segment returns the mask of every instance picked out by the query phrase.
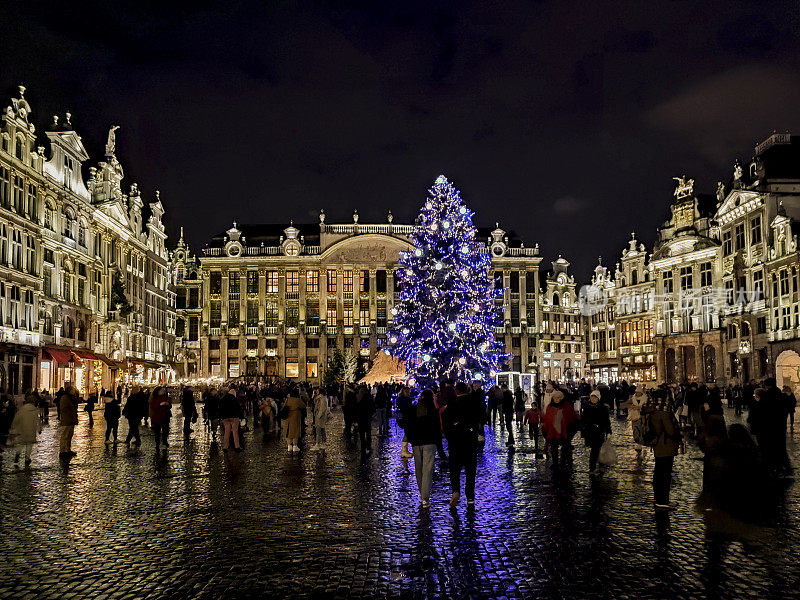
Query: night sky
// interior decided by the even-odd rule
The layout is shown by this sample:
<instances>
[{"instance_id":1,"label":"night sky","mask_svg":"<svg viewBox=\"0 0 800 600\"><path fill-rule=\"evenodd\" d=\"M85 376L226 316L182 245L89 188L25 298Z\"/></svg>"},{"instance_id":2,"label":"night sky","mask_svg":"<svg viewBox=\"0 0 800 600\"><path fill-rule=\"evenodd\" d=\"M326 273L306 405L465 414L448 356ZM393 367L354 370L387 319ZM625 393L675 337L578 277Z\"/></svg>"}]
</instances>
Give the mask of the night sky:
<instances>
[{"instance_id":1,"label":"night sky","mask_svg":"<svg viewBox=\"0 0 800 600\"><path fill-rule=\"evenodd\" d=\"M800 16L795 2L559 2L537 1L415 2L192 2L190 8L165 0L158 2L5 2L0 10L0 86L3 107L23 82L39 131L67 109L95 164L100 157L109 125L118 125L117 152L130 182L137 181L148 198L160 188L172 233L182 224L195 250L235 219L250 222L314 222L323 206L330 221L348 221L357 207L363 222L384 222L389 208L400 223L416 216L427 190L440 172L452 179L483 225L500 224L519 233L529 247L538 242L547 261L561 253L573 262L580 280L588 276L600 253L611 267L634 228L649 246L668 212L673 176L685 173L697 179L699 191L714 192L716 180L729 180L734 158L750 159L754 144L774 130L800 132Z\"/></svg>"}]
</instances>

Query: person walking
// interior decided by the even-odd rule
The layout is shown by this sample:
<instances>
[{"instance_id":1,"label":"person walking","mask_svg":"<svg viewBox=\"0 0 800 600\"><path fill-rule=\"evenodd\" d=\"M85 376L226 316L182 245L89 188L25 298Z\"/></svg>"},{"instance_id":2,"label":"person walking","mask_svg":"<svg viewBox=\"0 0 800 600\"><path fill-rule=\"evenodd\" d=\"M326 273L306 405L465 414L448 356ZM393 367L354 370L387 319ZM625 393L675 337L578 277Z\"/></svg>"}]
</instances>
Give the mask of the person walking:
<instances>
[{"instance_id":1,"label":"person walking","mask_svg":"<svg viewBox=\"0 0 800 600\"><path fill-rule=\"evenodd\" d=\"M371 454L372 438L372 421L375 410L374 401L366 385L361 385L358 391L356 406L357 419L361 450L362 453L367 455Z\"/></svg>"},{"instance_id":2,"label":"person walking","mask_svg":"<svg viewBox=\"0 0 800 600\"><path fill-rule=\"evenodd\" d=\"M405 431L407 422L411 417L411 412L413 408L413 403L410 394L410 389L405 385L401 390L397 398L397 415L396 422L404 431L401 446L401 459L408 459L414 456L408 449L409 442Z\"/></svg>"},{"instance_id":3,"label":"person walking","mask_svg":"<svg viewBox=\"0 0 800 600\"><path fill-rule=\"evenodd\" d=\"M4 448L7 442L8 435L16 413L17 408L14 401L5 391L5 389L0 387L0 451Z\"/></svg>"},{"instance_id":4,"label":"person walking","mask_svg":"<svg viewBox=\"0 0 800 600\"><path fill-rule=\"evenodd\" d=\"M755 391L755 401L750 414L750 421L751 429L757 440L766 466L774 476L781 477L789 476L792 470L786 449L787 412L785 402L777 386L774 378L769 378L764 381L764 387Z\"/></svg>"},{"instance_id":5,"label":"person walking","mask_svg":"<svg viewBox=\"0 0 800 600\"><path fill-rule=\"evenodd\" d=\"M792 433L794 430L794 419L797 403L796 397L791 387L785 384L782 389L785 404L788 415L790 430Z\"/></svg>"},{"instance_id":6,"label":"person walking","mask_svg":"<svg viewBox=\"0 0 800 600\"><path fill-rule=\"evenodd\" d=\"M37 434L41 432L42 428L42 423L35 400L32 396L26 398L23 404L16 413L10 429L10 435L16 447L14 462L18 464L22 451L24 451L24 463L26 467L30 465L32 460L31 455L33 446L37 441Z\"/></svg>"},{"instance_id":7,"label":"person walking","mask_svg":"<svg viewBox=\"0 0 800 600\"><path fill-rule=\"evenodd\" d=\"M426 389L410 412L408 421L406 425L408 438L413 448L415 478L417 483L423 508L428 508L430 504L430 495L435 458L438 444L442 436L439 414L434 401L432 390Z\"/></svg>"},{"instance_id":8,"label":"person walking","mask_svg":"<svg viewBox=\"0 0 800 600\"><path fill-rule=\"evenodd\" d=\"M651 428L656 440L653 450L655 461L653 476L654 502L656 510L674 510L678 503L669 501L674 459L682 443L682 437L668 394L665 390L659 389L653 393L653 399L643 408L649 415Z\"/></svg>"},{"instance_id":9,"label":"person walking","mask_svg":"<svg viewBox=\"0 0 800 600\"><path fill-rule=\"evenodd\" d=\"M118 441L118 430L121 413L120 402L110 394L112 392L107 392L104 408L104 419L106 423L105 440L105 445L111 445L111 437L113 433L113 442L115 445Z\"/></svg>"},{"instance_id":10,"label":"person walking","mask_svg":"<svg viewBox=\"0 0 800 600\"><path fill-rule=\"evenodd\" d=\"M540 402L538 398L534 398L531 408L525 412L524 421L528 425L529 437L534 440L534 449L536 456L539 456L539 430L542 419L542 414L539 405Z\"/></svg>"},{"instance_id":11,"label":"person walking","mask_svg":"<svg viewBox=\"0 0 800 600\"><path fill-rule=\"evenodd\" d=\"M327 433L326 435L327 424L330 419L331 414L326 395L323 394L319 388L315 388L313 398L313 410L315 425L316 439L316 443L311 449L317 451L324 451L327 440Z\"/></svg>"},{"instance_id":12,"label":"person walking","mask_svg":"<svg viewBox=\"0 0 800 600\"><path fill-rule=\"evenodd\" d=\"M190 387L185 387L182 393L181 402L181 408L183 419L183 434L186 439L193 431L191 426L198 418L194 394L194 390Z\"/></svg>"},{"instance_id":13,"label":"person walking","mask_svg":"<svg viewBox=\"0 0 800 600\"><path fill-rule=\"evenodd\" d=\"M353 433L352 427L356 419L356 413L357 399L355 391L352 384L346 384L343 396L343 404L342 409L344 418L345 430L345 434L349 439Z\"/></svg>"},{"instance_id":14,"label":"person walking","mask_svg":"<svg viewBox=\"0 0 800 600\"><path fill-rule=\"evenodd\" d=\"M460 483L461 471L465 471L465 492L468 508L474 507L475 497L475 484L477 465L478 438L482 435L486 421L486 408L482 399L477 395L470 393L467 385L460 381L455 388L456 396L444 408L442 415L450 454L449 461L450 479L452 491L450 506L456 507L460 499Z\"/></svg>"},{"instance_id":15,"label":"person walking","mask_svg":"<svg viewBox=\"0 0 800 600\"><path fill-rule=\"evenodd\" d=\"M217 434L220 427L220 418L219 414L221 398L218 391L214 390L206 391L203 410L204 412L205 423L211 432L211 445L216 447L217 441Z\"/></svg>"},{"instance_id":16,"label":"person walking","mask_svg":"<svg viewBox=\"0 0 800 600\"><path fill-rule=\"evenodd\" d=\"M526 408L527 395L525 393L520 387L516 387L514 394L514 407L517 427L519 431L523 424L523 419Z\"/></svg>"},{"instance_id":17,"label":"person walking","mask_svg":"<svg viewBox=\"0 0 800 600\"><path fill-rule=\"evenodd\" d=\"M579 419L572 404L564 401L564 394L559 390L554 390L551 395L550 402L544 415L543 424L543 430L551 456L552 462L551 466L553 470L558 470L561 464L567 462L571 456L571 439L577 428Z\"/></svg>"},{"instance_id":18,"label":"person walking","mask_svg":"<svg viewBox=\"0 0 800 600\"><path fill-rule=\"evenodd\" d=\"M287 451L291 453L296 452L300 452L300 448L298 442L301 436L302 418L302 413L306 406L295 389L287 398L283 408L286 412L286 427Z\"/></svg>"},{"instance_id":19,"label":"person walking","mask_svg":"<svg viewBox=\"0 0 800 600\"><path fill-rule=\"evenodd\" d=\"M621 405L622 408L627 408L628 416L627 420L630 424L631 431L632 431L635 423L640 420L642 407L646 404L647 398L643 386L639 385L635 390L635 391L628 400ZM635 447L637 453L641 453L643 445L636 443Z\"/></svg>"},{"instance_id":20,"label":"person walking","mask_svg":"<svg viewBox=\"0 0 800 600\"><path fill-rule=\"evenodd\" d=\"M44 389L41 394L36 394L38 395L37 408L39 409L40 419L43 424L49 424L49 416L50 404L49 395Z\"/></svg>"},{"instance_id":21,"label":"person walking","mask_svg":"<svg viewBox=\"0 0 800 600\"><path fill-rule=\"evenodd\" d=\"M93 415L97 402L97 397L96 393L89 395L83 410L88 414L89 422L88 424L89 428L93 428L94 420Z\"/></svg>"},{"instance_id":22,"label":"person walking","mask_svg":"<svg viewBox=\"0 0 800 600\"><path fill-rule=\"evenodd\" d=\"M146 410L145 405L146 401L138 386L134 386L131 390L131 392L121 413L126 419L128 423L128 433L125 441L126 445L131 443L132 439L137 447L141 445L140 424Z\"/></svg>"},{"instance_id":23,"label":"person walking","mask_svg":"<svg viewBox=\"0 0 800 600\"><path fill-rule=\"evenodd\" d=\"M231 436L233 439L234 449L237 453L242 451L239 436L239 429L240 419L244 417L242 406L232 389L220 390L222 396L219 404L218 415L224 430L222 445L223 451L228 451L230 447Z\"/></svg>"},{"instance_id":24,"label":"person walking","mask_svg":"<svg viewBox=\"0 0 800 600\"><path fill-rule=\"evenodd\" d=\"M164 387L157 386L153 391L149 401L149 413L151 425L154 432L156 445L156 452L160 451L161 443L166 448L169 446L168 439L171 414L171 403Z\"/></svg>"},{"instance_id":25,"label":"person walking","mask_svg":"<svg viewBox=\"0 0 800 600\"><path fill-rule=\"evenodd\" d=\"M543 414L546 413L548 407L552 399L552 394L556 391L552 381L548 381L545 386L542 396L541 404L540 408Z\"/></svg>"},{"instance_id":26,"label":"person walking","mask_svg":"<svg viewBox=\"0 0 800 600\"><path fill-rule=\"evenodd\" d=\"M275 402L268 396L266 396L261 398L258 409L260 413L260 422L262 427L263 433L262 441L267 442L273 429L273 425L277 408Z\"/></svg>"},{"instance_id":27,"label":"person walking","mask_svg":"<svg viewBox=\"0 0 800 600\"><path fill-rule=\"evenodd\" d=\"M588 403L583 407L583 411L581 417L581 425L582 433L586 446L590 448L589 467L589 471L592 475L598 471L597 463L600 449L605 441L607 435L611 435L611 425L608 410L604 405L600 403L601 394L597 389L590 393Z\"/></svg>"},{"instance_id":28,"label":"person walking","mask_svg":"<svg viewBox=\"0 0 800 600\"><path fill-rule=\"evenodd\" d=\"M388 435L388 429L387 408L390 402L387 390L383 384L378 384L374 398L376 418L378 422L378 435L381 437Z\"/></svg>"},{"instance_id":29,"label":"person walking","mask_svg":"<svg viewBox=\"0 0 800 600\"><path fill-rule=\"evenodd\" d=\"M513 431L514 409L514 396L508 388L507 384L503 383L501 387L502 391L502 401L501 403L504 423L508 433L508 439L506 443L506 447L514 447L515 443Z\"/></svg>"},{"instance_id":30,"label":"person walking","mask_svg":"<svg viewBox=\"0 0 800 600\"><path fill-rule=\"evenodd\" d=\"M504 427L502 412L502 408L503 392L500 386L496 383L489 389L488 396L488 405L492 427L495 427L498 416L498 414L502 431Z\"/></svg>"},{"instance_id":31,"label":"person walking","mask_svg":"<svg viewBox=\"0 0 800 600\"><path fill-rule=\"evenodd\" d=\"M71 444L75 426L78 424L78 397L74 387L70 384L59 398L60 416L59 457L65 458L76 456L76 453L72 451Z\"/></svg>"}]
</instances>

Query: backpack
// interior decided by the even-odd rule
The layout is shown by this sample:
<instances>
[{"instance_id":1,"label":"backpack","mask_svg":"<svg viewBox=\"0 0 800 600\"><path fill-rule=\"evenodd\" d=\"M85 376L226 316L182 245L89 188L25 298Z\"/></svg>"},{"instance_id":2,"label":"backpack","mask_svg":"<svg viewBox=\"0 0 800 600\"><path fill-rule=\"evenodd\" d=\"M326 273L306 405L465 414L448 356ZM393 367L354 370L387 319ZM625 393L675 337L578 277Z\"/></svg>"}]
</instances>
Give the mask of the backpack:
<instances>
[{"instance_id":1,"label":"backpack","mask_svg":"<svg viewBox=\"0 0 800 600\"><path fill-rule=\"evenodd\" d=\"M632 429L634 441L638 444L651 447L655 446L658 438L652 426L649 414L642 414L640 418L632 423Z\"/></svg>"}]
</instances>

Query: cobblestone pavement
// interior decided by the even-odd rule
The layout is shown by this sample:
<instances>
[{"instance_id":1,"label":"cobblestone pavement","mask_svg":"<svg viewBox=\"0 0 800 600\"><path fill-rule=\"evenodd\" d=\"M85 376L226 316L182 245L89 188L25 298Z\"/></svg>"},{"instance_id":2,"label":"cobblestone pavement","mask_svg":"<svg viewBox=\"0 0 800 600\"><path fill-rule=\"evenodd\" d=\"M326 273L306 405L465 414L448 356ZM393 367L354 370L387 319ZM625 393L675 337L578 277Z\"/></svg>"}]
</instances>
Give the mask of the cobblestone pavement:
<instances>
[{"instance_id":1,"label":"cobblestone pavement","mask_svg":"<svg viewBox=\"0 0 800 600\"><path fill-rule=\"evenodd\" d=\"M576 443L574 470L565 477L555 479L544 460L535 458L530 439L522 438L515 453L506 451L499 427L490 431L480 460L476 510L468 512L464 503L451 511L446 467L437 463L430 511L420 511L412 461L407 465L399 459L400 433L374 440L375 453L368 459L342 438L340 413L336 412L327 454L288 455L282 441L266 442L247 432L245 452L228 457L210 449L208 436L200 422L186 445L175 417L167 455L156 456L152 434L146 434L140 451L104 447L102 416L91 431L83 420L76 430L74 448L78 454L67 467L57 460L56 427L46 427L29 470L16 466L8 449L0 466L0 599L76 598L505 598L797 598L800 590L799 486L790 486L781 497L776 517L762 526L745 525L703 514L693 506L700 490L702 465L695 447L676 459L674 498L681 506L671 514L655 515L651 502L652 456L637 460L630 436L613 423L620 463L600 478L589 479L586 448ZM789 446L794 463L799 464L797 436Z\"/></svg>"}]
</instances>

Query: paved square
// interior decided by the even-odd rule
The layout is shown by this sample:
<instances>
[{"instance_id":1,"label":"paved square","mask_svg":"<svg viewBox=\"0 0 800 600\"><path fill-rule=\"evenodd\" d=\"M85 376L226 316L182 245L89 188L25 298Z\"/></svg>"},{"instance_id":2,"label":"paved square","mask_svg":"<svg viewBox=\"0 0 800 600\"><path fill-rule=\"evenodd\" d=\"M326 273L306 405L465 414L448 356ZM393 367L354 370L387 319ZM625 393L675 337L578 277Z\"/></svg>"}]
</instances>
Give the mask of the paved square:
<instances>
[{"instance_id":1,"label":"paved square","mask_svg":"<svg viewBox=\"0 0 800 600\"><path fill-rule=\"evenodd\" d=\"M90 430L81 416L73 447L79 454L66 469L57 459L56 426L46 427L29 470L14 466L11 450L5 451L0 478L0 537L4 560L0 561L0 599L86 598L588 598L798 598L800 587L800 496L796 485L787 488L775 515L765 526L745 525L701 513L694 506L702 481L702 456L695 446L676 458L673 499L681 501L677 512L656 516L651 503L652 456L638 462L631 439L619 422L612 425L621 463L593 481L587 473L587 451L577 439L573 473L555 481L544 460L534 458L531 441L524 436L514 454L507 453L499 429L487 431L487 443L479 461L476 511L468 512L464 503L451 512L447 471L437 460L431 510L420 512L412 459L407 466L399 459L400 430L385 439L374 438L375 453L367 460L341 437L341 413L336 412L326 454L288 455L282 441L264 443L248 431L246 451L228 457L211 449L202 422L196 425L192 440L184 445L176 417L166 457L156 457L152 434L147 431L140 451L103 446L103 418ZM795 465L799 464L797 437L788 446ZM120 438L128 431L123 418Z\"/></svg>"}]
</instances>

